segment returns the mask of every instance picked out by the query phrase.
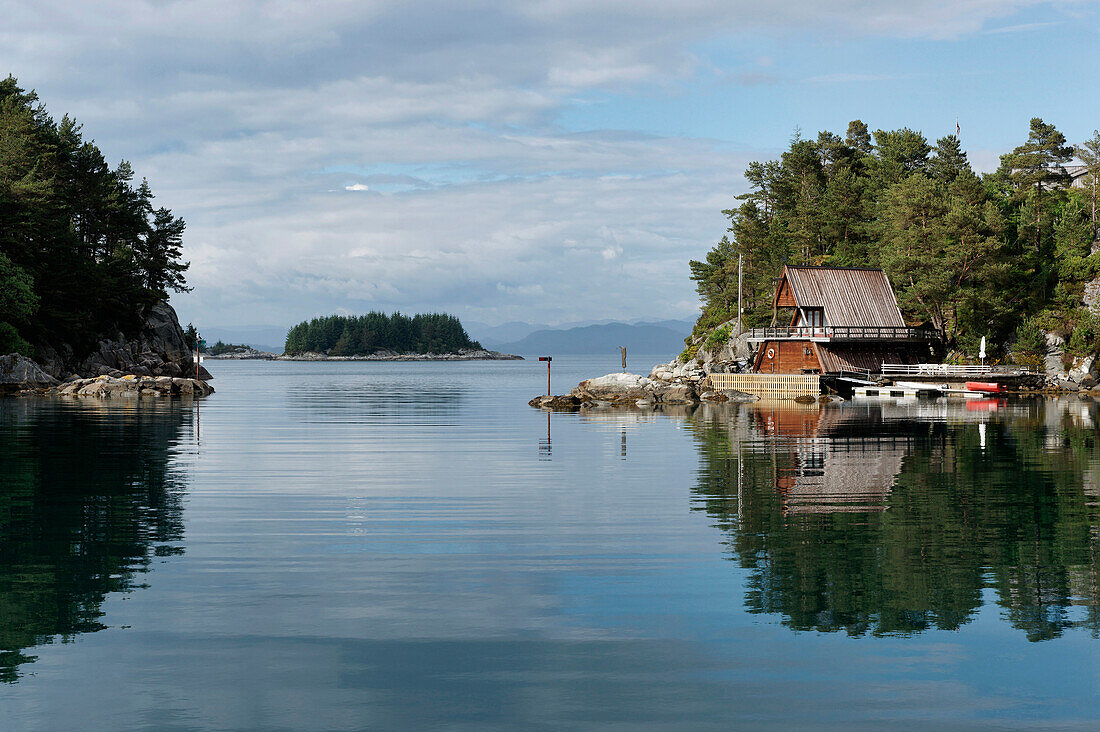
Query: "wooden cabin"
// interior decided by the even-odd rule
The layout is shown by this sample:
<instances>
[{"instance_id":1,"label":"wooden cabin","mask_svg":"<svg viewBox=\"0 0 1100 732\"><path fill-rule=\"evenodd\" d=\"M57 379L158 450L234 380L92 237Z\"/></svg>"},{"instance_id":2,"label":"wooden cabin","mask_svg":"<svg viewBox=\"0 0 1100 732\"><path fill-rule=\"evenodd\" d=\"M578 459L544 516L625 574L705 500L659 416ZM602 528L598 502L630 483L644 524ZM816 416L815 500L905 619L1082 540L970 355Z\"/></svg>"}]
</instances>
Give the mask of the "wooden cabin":
<instances>
[{"instance_id":1,"label":"wooden cabin","mask_svg":"<svg viewBox=\"0 0 1100 732\"><path fill-rule=\"evenodd\" d=\"M879 373L883 363L913 363L927 352L932 333L905 325L888 277L881 269L798 266L786 265L778 282L773 300L776 314L791 312L787 325L754 329L749 334L749 341L758 345L752 369L759 373L795 374Z\"/></svg>"}]
</instances>

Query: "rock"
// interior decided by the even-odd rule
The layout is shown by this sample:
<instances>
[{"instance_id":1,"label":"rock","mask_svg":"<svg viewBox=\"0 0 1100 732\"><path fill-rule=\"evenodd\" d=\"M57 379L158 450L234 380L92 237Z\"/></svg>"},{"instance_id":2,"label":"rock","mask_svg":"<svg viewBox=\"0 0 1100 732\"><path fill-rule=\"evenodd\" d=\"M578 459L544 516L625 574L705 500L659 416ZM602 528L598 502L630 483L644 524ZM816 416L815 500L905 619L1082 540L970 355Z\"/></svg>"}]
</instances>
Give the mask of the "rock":
<instances>
[{"instance_id":1,"label":"rock","mask_svg":"<svg viewBox=\"0 0 1100 732\"><path fill-rule=\"evenodd\" d=\"M1095 357L1090 355L1085 357L1074 357L1066 376L1079 383L1088 378L1095 378L1096 374L1095 370L1096 366L1096 361Z\"/></svg>"},{"instance_id":2,"label":"rock","mask_svg":"<svg viewBox=\"0 0 1100 732\"><path fill-rule=\"evenodd\" d=\"M712 402L725 402L729 400L724 394L708 390L699 395L700 400Z\"/></svg>"},{"instance_id":3,"label":"rock","mask_svg":"<svg viewBox=\"0 0 1100 732\"><path fill-rule=\"evenodd\" d=\"M747 403L752 402L759 401L759 397L757 396L732 389L720 390L719 393L726 397L727 400L731 402Z\"/></svg>"},{"instance_id":4,"label":"rock","mask_svg":"<svg viewBox=\"0 0 1100 732\"><path fill-rule=\"evenodd\" d=\"M85 379L78 379L66 382L47 392L61 396L91 397L104 399L123 398L190 396L206 396L214 393L214 389L204 381L193 379L142 376L128 373L119 379L106 375Z\"/></svg>"},{"instance_id":5,"label":"rock","mask_svg":"<svg viewBox=\"0 0 1100 732\"><path fill-rule=\"evenodd\" d=\"M673 379L676 366L673 364L657 364L650 372L649 378L653 380L669 381Z\"/></svg>"},{"instance_id":6,"label":"rock","mask_svg":"<svg viewBox=\"0 0 1100 732\"><path fill-rule=\"evenodd\" d=\"M46 373L35 361L20 354L12 353L0 357L0 389L9 391L18 389L37 388L42 388L58 384L58 380Z\"/></svg>"},{"instance_id":7,"label":"rock","mask_svg":"<svg viewBox=\"0 0 1100 732\"><path fill-rule=\"evenodd\" d=\"M670 383L669 385L653 395L663 404L691 404L696 401L694 389L687 384L681 383Z\"/></svg>"},{"instance_id":8,"label":"rock","mask_svg":"<svg viewBox=\"0 0 1100 732\"><path fill-rule=\"evenodd\" d=\"M795 398L794 401L800 404L813 404L817 402L817 398L810 395L802 395Z\"/></svg>"},{"instance_id":9,"label":"rock","mask_svg":"<svg viewBox=\"0 0 1100 732\"><path fill-rule=\"evenodd\" d=\"M696 353L696 360L707 373L734 373L744 370L742 365L751 361L754 355L754 345L748 342L748 328L743 332L739 332L735 318L717 327L722 328L727 328L731 334L729 338L708 349L703 344Z\"/></svg>"},{"instance_id":10,"label":"rock","mask_svg":"<svg viewBox=\"0 0 1100 732\"><path fill-rule=\"evenodd\" d=\"M219 360L271 360L276 358L277 354L273 353L260 351L248 346L238 348L215 355L210 354L204 355L204 359Z\"/></svg>"},{"instance_id":11,"label":"rock","mask_svg":"<svg viewBox=\"0 0 1100 732\"><path fill-rule=\"evenodd\" d=\"M576 410L586 403L572 395L564 395L554 396L542 395L531 400L527 403L533 407L554 410Z\"/></svg>"},{"instance_id":12,"label":"rock","mask_svg":"<svg viewBox=\"0 0 1100 732\"><path fill-rule=\"evenodd\" d=\"M1055 377L1065 373L1065 367L1063 362L1065 339L1053 332L1048 332L1044 334L1045 345L1044 366L1045 373L1050 377Z\"/></svg>"},{"instance_id":13,"label":"rock","mask_svg":"<svg viewBox=\"0 0 1100 732\"><path fill-rule=\"evenodd\" d=\"M623 401L633 401L650 397L652 391L646 387L653 383L649 378L638 375L624 372L610 374L600 377L583 381L570 393L582 401L601 400L612 402Z\"/></svg>"},{"instance_id":14,"label":"rock","mask_svg":"<svg viewBox=\"0 0 1100 732\"><path fill-rule=\"evenodd\" d=\"M166 302L148 307L139 317L140 324L134 331L110 333L99 340L92 349L77 355L68 344L39 343L35 346L45 372L57 377L74 372L84 377L106 374L119 376L125 374L182 376L195 374L195 367L175 312ZM198 377L202 379L212 378L207 370L199 366Z\"/></svg>"}]
</instances>

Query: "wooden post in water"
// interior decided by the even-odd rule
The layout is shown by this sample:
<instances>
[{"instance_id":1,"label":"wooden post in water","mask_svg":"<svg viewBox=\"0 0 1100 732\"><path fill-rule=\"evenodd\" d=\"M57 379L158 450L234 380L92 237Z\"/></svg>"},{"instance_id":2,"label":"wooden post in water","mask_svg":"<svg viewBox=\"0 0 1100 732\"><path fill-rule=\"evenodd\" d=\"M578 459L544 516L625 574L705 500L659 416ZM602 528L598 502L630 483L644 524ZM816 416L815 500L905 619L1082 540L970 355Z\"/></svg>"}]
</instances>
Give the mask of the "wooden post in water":
<instances>
[{"instance_id":1,"label":"wooden post in water","mask_svg":"<svg viewBox=\"0 0 1100 732\"><path fill-rule=\"evenodd\" d=\"M620 346L621 356L621 363L624 374L627 366L626 357L626 346Z\"/></svg>"},{"instance_id":2,"label":"wooden post in water","mask_svg":"<svg viewBox=\"0 0 1100 732\"><path fill-rule=\"evenodd\" d=\"M551 387L551 382L550 369L551 365L552 357L548 356L542 356L544 357L539 357L539 361L545 361L547 365L547 379L546 396L552 396Z\"/></svg>"}]
</instances>

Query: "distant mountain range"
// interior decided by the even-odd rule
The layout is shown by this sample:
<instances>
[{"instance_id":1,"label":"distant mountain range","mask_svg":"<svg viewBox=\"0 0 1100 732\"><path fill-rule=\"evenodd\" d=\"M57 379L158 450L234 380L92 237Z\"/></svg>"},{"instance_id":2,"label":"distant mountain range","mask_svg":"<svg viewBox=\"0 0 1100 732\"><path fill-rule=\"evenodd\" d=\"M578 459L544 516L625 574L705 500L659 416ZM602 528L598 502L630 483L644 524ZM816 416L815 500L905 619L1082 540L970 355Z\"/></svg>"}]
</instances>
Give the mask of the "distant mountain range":
<instances>
[{"instance_id":1,"label":"distant mountain range","mask_svg":"<svg viewBox=\"0 0 1100 732\"><path fill-rule=\"evenodd\" d=\"M561 323L556 325L515 321L493 326L482 322L463 320L463 324L471 338L480 342L487 348L494 348L519 341L538 331L564 331L596 325L656 326L677 330L684 330L684 336L693 326L696 320L691 319L653 321L642 319L634 319L625 321L609 319L589 320Z\"/></svg>"},{"instance_id":2,"label":"distant mountain range","mask_svg":"<svg viewBox=\"0 0 1100 732\"><path fill-rule=\"evenodd\" d=\"M508 353L553 355L558 354L586 354L617 353L619 346L625 346L629 353L652 355L667 355L671 358L683 350L685 337L690 333L691 325L681 321L667 321L676 327L662 324L638 324L634 325L616 322L563 329L546 329L538 330L516 341L490 344L482 343L485 347Z\"/></svg>"}]
</instances>

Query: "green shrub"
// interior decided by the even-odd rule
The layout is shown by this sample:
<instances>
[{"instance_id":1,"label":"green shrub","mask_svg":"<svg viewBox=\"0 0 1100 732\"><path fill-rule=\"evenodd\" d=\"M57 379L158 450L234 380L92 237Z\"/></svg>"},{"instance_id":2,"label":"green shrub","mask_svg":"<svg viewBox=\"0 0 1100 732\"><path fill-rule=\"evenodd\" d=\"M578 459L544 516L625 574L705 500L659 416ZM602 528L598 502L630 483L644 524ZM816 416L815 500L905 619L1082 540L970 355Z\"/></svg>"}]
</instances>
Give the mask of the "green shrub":
<instances>
[{"instance_id":1,"label":"green shrub","mask_svg":"<svg viewBox=\"0 0 1100 732\"><path fill-rule=\"evenodd\" d=\"M1043 353L1045 349L1045 341L1037 319L1033 317L1025 320L1018 325L1015 332L1014 352L1022 354L1035 355Z\"/></svg>"},{"instance_id":2,"label":"green shrub","mask_svg":"<svg viewBox=\"0 0 1100 732\"><path fill-rule=\"evenodd\" d=\"M706 350L711 350L724 344L730 340L731 330L728 325L723 325L710 333L706 338L704 342L704 346Z\"/></svg>"},{"instance_id":3,"label":"green shrub","mask_svg":"<svg viewBox=\"0 0 1100 732\"><path fill-rule=\"evenodd\" d=\"M29 342L22 338L14 327L8 323L0 322L0 355L14 353L18 353L28 357L33 357L33 349Z\"/></svg>"},{"instance_id":4,"label":"green shrub","mask_svg":"<svg viewBox=\"0 0 1100 732\"><path fill-rule=\"evenodd\" d=\"M688 345L680 355L678 360L682 363L687 363L695 358L700 346L700 342L695 342Z\"/></svg>"}]
</instances>

